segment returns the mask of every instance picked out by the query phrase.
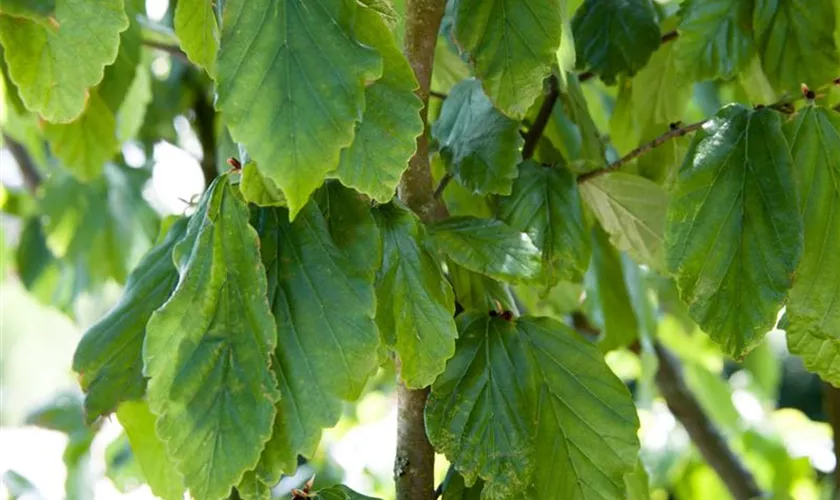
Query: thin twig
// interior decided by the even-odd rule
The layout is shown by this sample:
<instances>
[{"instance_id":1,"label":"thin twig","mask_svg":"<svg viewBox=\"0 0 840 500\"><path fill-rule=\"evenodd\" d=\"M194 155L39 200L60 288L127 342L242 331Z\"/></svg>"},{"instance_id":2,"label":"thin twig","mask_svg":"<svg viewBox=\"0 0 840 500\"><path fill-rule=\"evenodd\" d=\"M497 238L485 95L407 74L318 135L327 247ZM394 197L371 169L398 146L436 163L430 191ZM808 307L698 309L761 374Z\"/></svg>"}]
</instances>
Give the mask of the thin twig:
<instances>
[{"instance_id":1,"label":"thin twig","mask_svg":"<svg viewBox=\"0 0 840 500\"><path fill-rule=\"evenodd\" d=\"M715 427L685 383L679 360L663 346L657 343L655 347L659 368L656 374L656 384L675 418L681 423L706 461L715 471L730 491L736 500L747 500L762 496L762 492L757 485L752 474L730 448L724 438Z\"/></svg>"},{"instance_id":2,"label":"thin twig","mask_svg":"<svg viewBox=\"0 0 840 500\"><path fill-rule=\"evenodd\" d=\"M527 159L532 156L543 133L551 117L552 110L559 96L558 82L556 77L553 75L549 77L549 91L544 100L532 125L529 129L525 137L522 153L523 159Z\"/></svg>"},{"instance_id":3,"label":"thin twig","mask_svg":"<svg viewBox=\"0 0 840 500\"><path fill-rule=\"evenodd\" d=\"M3 133L3 139L6 145L19 167L23 180L25 186L29 192L34 194L42 181L42 178L26 148L7 134Z\"/></svg>"},{"instance_id":4,"label":"thin twig","mask_svg":"<svg viewBox=\"0 0 840 500\"><path fill-rule=\"evenodd\" d=\"M440 199L445 189L448 185L452 179L452 174L446 173L441 179L433 194L434 199Z\"/></svg>"},{"instance_id":5,"label":"thin twig","mask_svg":"<svg viewBox=\"0 0 840 500\"><path fill-rule=\"evenodd\" d=\"M585 173L578 177L578 183L583 183L600 176L615 171L643 154L647 153L671 139L684 136L702 127L708 120L697 122L681 127L677 126L672 128L667 132L661 135L649 142L638 147L619 159L611 163L605 168Z\"/></svg>"},{"instance_id":6,"label":"thin twig","mask_svg":"<svg viewBox=\"0 0 840 500\"><path fill-rule=\"evenodd\" d=\"M166 44L151 40L143 39L142 44L148 47L160 50L167 53L176 58L180 59L186 63L190 63L190 62L185 53L178 46Z\"/></svg>"},{"instance_id":7,"label":"thin twig","mask_svg":"<svg viewBox=\"0 0 840 500\"><path fill-rule=\"evenodd\" d=\"M433 90L429 90L429 95L430 97L434 97L438 99L444 100L449 96L445 93Z\"/></svg>"}]
</instances>

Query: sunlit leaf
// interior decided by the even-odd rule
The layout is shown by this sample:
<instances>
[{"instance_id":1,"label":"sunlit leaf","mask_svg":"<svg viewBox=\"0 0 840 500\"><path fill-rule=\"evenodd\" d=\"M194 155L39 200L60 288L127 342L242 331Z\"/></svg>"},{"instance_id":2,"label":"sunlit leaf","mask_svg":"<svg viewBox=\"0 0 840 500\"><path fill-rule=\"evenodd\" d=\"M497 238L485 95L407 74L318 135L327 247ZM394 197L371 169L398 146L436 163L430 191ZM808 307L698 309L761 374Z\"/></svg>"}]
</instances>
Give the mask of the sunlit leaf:
<instances>
[{"instance_id":1,"label":"sunlit leaf","mask_svg":"<svg viewBox=\"0 0 840 500\"><path fill-rule=\"evenodd\" d=\"M244 198L247 202L255 204L259 206L286 206L286 200L282 192L271 179L265 177L254 162L248 161L242 167L240 186L240 190Z\"/></svg>"},{"instance_id":2,"label":"sunlit leaf","mask_svg":"<svg viewBox=\"0 0 840 500\"><path fill-rule=\"evenodd\" d=\"M561 42L561 25L560 8L556 0L458 0L454 36L459 47L467 54L486 93L498 108L510 116L521 118L542 91L542 80L550 74L550 65L556 61L555 54Z\"/></svg>"},{"instance_id":3,"label":"sunlit leaf","mask_svg":"<svg viewBox=\"0 0 840 500\"><path fill-rule=\"evenodd\" d=\"M57 25L43 24L27 19L0 15L0 42L4 46L11 79L17 85L22 99L29 109L38 113L48 121L66 123L77 117L84 109L88 94L88 89L101 81L103 77L104 67L114 62L118 52L120 33L128 28L129 22L124 10L122 0L103 0L92 2L85 0L59 0L56 5L55 16Z\"/></svg>"},{"instance_id":4,"label":"sunlit leaf","mask_svg":"<svg viewBox=\"0 0 840 500\"><path fill-rule=\"evenodd\" d=\"M665 218L668 202L668 193L660 186L651 181L639 176L618 172L614 172L589 179L581 184L581 194L603 227L610 235L611 242L620 250L628 252L637 261L659 271L665 270L664 253L664 240Z\"/></svg>"},{"instance_id":5,"label":"sunlit leaf","mask_svg":"<svg viewBox=\"0 0 840 500\"><path fill-rule=\"evenodd\" d=\"M840 274L840 199L840 116L835 112L820 108L809 106L801 110L793 121L785 125L785 134L790 144L795 167L795 175L804 225L805 244L802 260L796 272L796 280L792 289L788 306L786 331L790 350L803 358L805 366L835 385L840 386Z\"/></svg>"},{"instance_id":6,"label":"sunlit leaf","mask_svg":"<svg viewBox=\"0 0 840 500\"><path fill-rule=\"evenodd\" d=\"M247 471L257 465L262 447L270 437L276 412L275 403L280 395L269 357L277 342L275 322L266 298L267 284L259 253L257 235L249 225L248 208L223 175L215 180L203 197L197 210L190 220L185 235L174 248L173 256L179 275L178 284L169 300L152 315L147 327L143 347L144 375L148 377L147 396L151 411L158 416L156 430L192 495L197 498L224 499Z\"/></svg>"},{"instance_id":7,"label":"sunlit leaf","mask_svg":"<svg viewBox=\"0 0 840 500\"><path fill-rule=\"evenodd\" d=\"M345 185L355 188L382 203L387 202L393 197L401 176L416 148L416 139L423 131L423 123L418 115L423 102L414 94L417 82L411 69L380 16L373 9L359 8L357 13L356 30L360 41L378 50L383 59L383 77L365 89L365 109L361 121L356 127L356 133L351 146L342 151L339 166L335 174Z\"/></svg>"},{"instance_id":8,"label":"sunlit leaf","mask_svg":"<svg viewBox=\"0 0 840 500\"><path fill-rule=\"evenodd\" d=\"M313 4L300 0L227 0L224 7L221 41L217 67L217 106L224 116L233 139L245 145L264 175L276 183L288 201L291 216L295 217L327 175L338 167L341 150L353 143L355 123L361 119L365 105L365 85L381 76L383 63L376 51L358 42L353 33L357 7L355 0L327 0Z\"/></svg>"},{"instance_id":9,"label":"sunlit leaf","mask_svg":"<svg viewBox=\"0 0 840 500\"><path fill-rule=\"evenodd\" d=\"M781 128L781 120L776 112L769 109L751 110L732 103L724 108L696 134L692 148L680 172L668 211L666 231L666 251L669 268L675 276L683 301L688 304L691 316L729 355L740 358L756 345L775 323L777 313L786 298L803 247L802 224L798 211L791 155Z\"/></svg>"},{"instance_id":10,"label":"sunlit leaf","mask_svg":"<svg viewBox=\"0 0 840 500\"><path fill-rule=\"evenodd\" d=\"M99 96L94 90L89 95L85 109L80 116L70 123L62 124L47 124L45 134L49 140L53 152L62 162L65 168L81 180L86 181L96 178L102 173L105 164L117 153L119 146L116 135L116 121L113 112Z\"/></svg>"},{"instance_id":11,"label":"sunlit leaf","mask_svg":"<svg viewBox=\"0 0 840 500\"><path fill-rule=\"evenodd\" d=\"M131 450L141 469L145 480L154 494L164 500L183 500L185 487L182 478L175 468L167 455L163 444L158 437L155 430L155 416L151 412L147 403L143 401L131 401L120 404L116 411L117 418L124 429L130 443Z\"/></svg>"},{"instance_id":12,"label":"sunlit leaf","mask_svg":"<svg viewBox=\"0 0 840 500\"><path fill-rule=\"evenodd\" d=\"M207 71L211 78L215 76L216 60L219 44L219 28L214 9L215 1L211 0L180 0L176 3L174 15L174 28L181 46L189 60Z\"/></svg>"}]
</instances>

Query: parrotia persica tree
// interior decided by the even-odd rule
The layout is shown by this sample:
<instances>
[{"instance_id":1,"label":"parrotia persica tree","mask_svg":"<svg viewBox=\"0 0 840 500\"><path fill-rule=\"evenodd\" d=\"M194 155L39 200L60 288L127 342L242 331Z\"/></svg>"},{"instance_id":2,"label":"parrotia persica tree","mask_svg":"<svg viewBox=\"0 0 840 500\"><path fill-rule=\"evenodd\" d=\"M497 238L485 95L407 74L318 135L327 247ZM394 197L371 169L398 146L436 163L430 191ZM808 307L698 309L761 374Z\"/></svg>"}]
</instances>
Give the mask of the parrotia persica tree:
<instances>
[{"instance_id":1,"label":"parrotia persica tree","mask_svg":"<svg viewBox=\"0 0 840 500\"><path fill-rule=\"evenodd\" d=\"M680 360L656 339L656 323L664 311L682 311L734 361L742 360L780 320L790 351L827 382L840 386L840 66L836 2L829 0L449 0L177 0L159 24L148 20L141 0L3 0L0 6L5 144L15 156L32 195L6 193L5 211L23 218L15 267L24 285L44 301L69 311L76 296L112 280L123 285L121 300L85 333L74 355L88 425L115 412L155 494L167 500L189 495L199 500L270 498L270 489L318 447L322 429L334 426L380 366L398 366L398 442L394 472L398 499L432 499L434 452L452 463L441 493L445 499L644 499L648 480L639 459L638 416L630 390L611 370L603 355L615 348L656 355L659 390L735 499L763 493L720 436L704 427L707 416L681 382ZM141 195L151 167L129 168L120 150L129 141L150 153L155 141L174 140L173 117L187 115L202 146L206 189L183 214L159 220ZM315 481L295 498L367 499L343 486L321 488ZM150 72L152 58L169 61L168 73Z\"/></svg>"}]
</instances>

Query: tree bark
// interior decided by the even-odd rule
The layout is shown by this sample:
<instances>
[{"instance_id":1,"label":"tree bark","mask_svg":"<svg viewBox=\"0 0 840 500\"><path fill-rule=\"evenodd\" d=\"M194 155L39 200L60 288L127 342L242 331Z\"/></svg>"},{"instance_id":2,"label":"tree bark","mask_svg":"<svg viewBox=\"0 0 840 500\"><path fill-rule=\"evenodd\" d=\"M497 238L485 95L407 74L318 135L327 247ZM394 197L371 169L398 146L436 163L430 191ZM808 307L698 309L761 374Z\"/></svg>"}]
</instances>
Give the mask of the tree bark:
<instances>
[{"instance_id":1,"label":"tree bark","mask_svg":"<svg viewBox=\"0 0 840 500\"><path fill-rule=\"evenodd\" d=\"M693 442L709 465L714 469L736 500L748 500L762 496L762 492L758 487L751 473L730 448L685 384L679 362L664 346L657 343L655 347L659 365L656 377L656 383L670 410L686 430Z\"/></svg>"},{"instance_id":2,"label":"tree bark","mask_svg":"<svg viewBox=\"0 0 840 500\"><path fill-rule=\"evenodd\" d=\"M406 0L405 55L420 85L416 92L423 102L421 117L424 123L424 132L417 140L417 149L401 179L398 189L398 197L420 217L423 222L432 222L449 216L442 202L434 197L434 187L430 167L428 144L428 103L436 42L440 25L445 9L446 0ZM398 379L398 427L394 474L397 500L421 500L432 499L434 492L434 451L426 435L424 416L425 405L429 389L411 390Z\"/></svg>"}]
</instances>

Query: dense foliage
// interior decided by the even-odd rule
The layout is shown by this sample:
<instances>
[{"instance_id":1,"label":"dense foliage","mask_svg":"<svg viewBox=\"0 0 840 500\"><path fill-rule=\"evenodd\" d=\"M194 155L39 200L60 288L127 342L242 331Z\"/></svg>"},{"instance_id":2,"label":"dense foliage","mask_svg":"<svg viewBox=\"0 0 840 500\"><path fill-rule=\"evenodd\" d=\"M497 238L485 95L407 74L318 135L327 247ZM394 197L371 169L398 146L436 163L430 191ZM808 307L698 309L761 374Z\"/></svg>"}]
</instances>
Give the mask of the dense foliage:
<instances>
[{"instance_id":1,"label":"dense foliage","mask_svg":"<svg viewBox=\"0 0 840 500\"><path fill-rule=\"evenodd\" d=\"M3 212L21 222L13 268L23 285L40 300L73 315L75 300L114 281L123 287L118 303L87 330L72 359L84 396L83 410L71 405L67 422L40 413L32 420L67 432L83 455L104 416L117 415L144 478L157 496L169 500L188 492L198 500L270 498L273 486L315 453L322 435L369 389L376 372L397 366L401 382L411 389L430 388L423 423L430 443L452 466L443 485L443 499L649 499L649 484L698 499L690 483L674 482L641 452L639 411L652 405L656 367L673 350L701 404L695 418L711 420L740 451L757 448L770 466L747 461L761 488L787 499L796 486L793 460L778 442L740 425L717 360L709 366L704 356L717 350L751 374L773 408L779 369L764 339L777 325L785 331L788 350L825 381L840 388L840 4L831 0L450 0L438 32L430 99L402 50L406 24L438 22L411 18L402 2L383 0L176 0L159 23L149 20L141 0L3 0L0 4L4 140L22 171L27 190L3 190ZM131 166L126 148L140 149L150 159L156 142L179 142L175 122L186 116L200 145L206 189L180 213L161 218L143 195L153 161ZM404 175L422 134L429 139L432 178ZM316 481L295 498L367 499L343 485L325 488ZM643 374L630 384L606 358L621 352L636 362ZM441 205L432 212L410 202L419 194ZM697 443L705 459L721 474L705 444ZM424 156L411 169L430 168ZM675 415L683 416L661 388Z\"/></svg>"}]
</instances>

